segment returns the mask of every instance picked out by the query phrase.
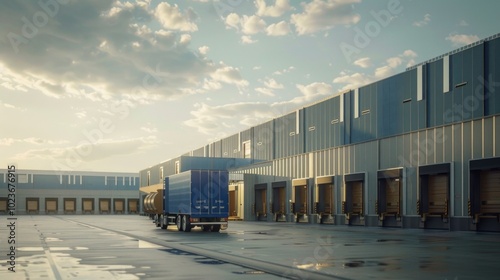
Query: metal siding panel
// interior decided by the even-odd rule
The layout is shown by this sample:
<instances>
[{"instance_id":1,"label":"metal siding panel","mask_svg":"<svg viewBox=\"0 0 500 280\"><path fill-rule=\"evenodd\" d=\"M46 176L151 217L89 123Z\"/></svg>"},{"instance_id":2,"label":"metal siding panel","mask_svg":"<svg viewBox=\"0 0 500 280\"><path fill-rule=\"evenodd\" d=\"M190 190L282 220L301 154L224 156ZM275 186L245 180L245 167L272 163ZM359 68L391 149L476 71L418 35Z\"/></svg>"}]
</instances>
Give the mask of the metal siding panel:
<instances>
[{"instance_id":1,"label":"metal siding panel","mask_svg":"<svg viewBox=\"0 0 500 280\"><path fill-rule=\"evenodd\" d=\"M453 119L445 119L445 123L461 121L465 120L470 118L470 114L464 115L463 101L464 95L464 87L455 88L455 85L464 82L464 66L465 52L459 52L450 57L451 71L451 75L450 80L451 84L450 95L451 99L446 99L445 104L445 113L450 109L453 113ZM471 65L466 66L471 68ZM447 98L448 96L444 97Z\"/></svg>"},{"instance_id":2,"label":"metal siding panel","mask_svg":"<svg viewBox=\"0 0 500 280\"><path fill-rule=\"evenodd\" d=\"M483 139L484 135L483 126L483 120L476 120L472 122L472 130L471 134L472 138L472 159L482 158L483 154Z\"/></svg>"},{"instance_id":3,"label":"metal siding panel","mask_svg":"<svg viewBox=\"0 0 500 280\"><path fill-rule=\"evenodd\" d=\"M470 105L467 99L465 103L466 108L473 111L472 118L484 117L484 89L481 82L480 77L484 77L484 43L476 46L472 49L472 64L470 80L471 87L470 88L471 94L470 96L472 103Z\"/></svg>"},{"instance_id":4,"label":"metal siding panel","mask_svg":"<svg viewBox=\"0 0 500 280\"><path fill-rule=\"evenodd\" d=\"M434 138L435 145L435 149L434 153L435 163L443 163L444 161L444 134L444 127L440 127L435 129L435 140Z\"/></svg>"},{"instance_id":5,"label":"metal siding panel","mask_svg":"<svg viewBox=\"0 0 500 280\"><path fill-rule=\"evenodd\" d=\"M498 87L493 87L491 84L497 83L499 79L500 75L500 67L497 65L500 65L500 39L496 39L485 43L485 68L486 72L483 77L481 82L486 86L484 88L486 100L485 109L485 115L492 115L496 114L500 112L500 99L496 93L498 91Z\"/></svg>"},{"instance_id":6,"label":"metal siding panel","mask_svg":"<svg viewBox=\"0 0 500 280\"><path fill-rule=\"evenodd\" d=\"M484 120L483 135L483 139L484 143L483 148L484 151L483 156L485 158L493 157L493 137L494 131L493 122L493 118L486 118Z\"/></svg>"},{"instance_id":7,"label":"metal siding panel","mask_svg":"<svg viewBox=\"0 0 500 280\"><path fill-rule=\"evenodd\" d=\"M453 161L454 173L454 184L455 185L451 186L456 197L452 198L454 204L453 213L461 213L461 199L457 195L461 194L462 190L463 178L463 164L462 155L465 161L466 156L465 155L467 149L463 149L462 133L467 129L462 129L462 124L457 124L453 126L454 155ZM470 151L470 126L469 124L468 133L469 140L468 142Z\"/></svg>"},{"instance_id":8,"label":"metal siding panel","mask_svg":"<svg viewBox=\"0 0 500 280\"><path fill-rule=\"evenodd\" d=\"M451 162L453 161L453 157L454 149L453 151L454 135L453 127L454 126L451 125L444 127L444 162Z\"/></svg>"},{"instance_id":9,"label":"metal siding panel","mask_svg":"<svg viewBox=\"0 0 500 280\"><path fill-rule=\"evenodd\" d=\"M435 136L434 138L435 129L428 129L430 130L426 130L426 134L425 139L426 139L425 143L423 147L421 146L422 151L425 155L426 160L426 164L432 164L436 162L434 162L435 142Z\"/></svg>"}]
</instances>

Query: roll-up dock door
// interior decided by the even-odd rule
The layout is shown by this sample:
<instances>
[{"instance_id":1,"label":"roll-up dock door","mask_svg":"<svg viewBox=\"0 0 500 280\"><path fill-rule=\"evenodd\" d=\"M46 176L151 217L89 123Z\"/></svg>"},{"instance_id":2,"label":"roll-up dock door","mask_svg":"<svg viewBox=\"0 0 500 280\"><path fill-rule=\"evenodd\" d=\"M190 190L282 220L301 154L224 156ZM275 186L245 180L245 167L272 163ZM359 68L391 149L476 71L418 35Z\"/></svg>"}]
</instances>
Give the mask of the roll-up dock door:
<instances>
[{"instance_id":1,"label":"roll-up dock door","mask_svg":"<svg viewBox=\"0 0 500 280\"><path fill-rule=\"evenodd\" d=\"M101 214L105 213L109 214L110 212L110 200L111 199L101 198L99 200L99 211Z\"/></svg>"},{"instance_id":2,"label":"roll-up dock door","mask_svg":"<svg viewBox=\"0 0 500 280\"><path fill-rule=\"evenodd\" d=\"M344 175L345 187L345 199L342 206L343 212L345 215L345 223L351 225L364 225L364 195L365 173L358 173L354 174Z\"/></svg>"},{"instance_id":3,"label":"roll-up dock door","mask_svg":"<svg viewBox=\"0 0 500 280\"><path fill-rule=\"evenodd\" d=\"M90 213L90 214L94 213L94 199L92 198L83 198L82 201L82 211L85 215L85 213Z\"/></svg>"},{"instance_id":4,"label":"roll-up dock door","mask_svg":"<svg viewBox=\"0 0 500 280\"><path fill-rule=\"evenodd\" d=\"M137 199L128 199L128 213L138 213L138 208L139 200Z\"/></svg>"},{"instance_id":5,"label":"roll-up dock door","mask_svg":"<svg viewBox=\"0 0 500 280\"><path fill-rule=\"evenodd\" d=\"M39 198L26 198L26 210L28 214L38 214L39 212Z\"/></svg>"},{"instance_id":6,"label":"roll-up dock door","mask_svg":"<svg viewBox=\"0 0 500 280\"><path fill-rule=\"evenodd\" d=\"M469 213L472 219L472 229L475 229L479 231L487 231L500 232L500 158L488 158L490 159L474 160L470 162L470 190L468 207Z\"/></svg>"},{"instance_id":7,"label":"roll-up dock door","mask_svg":"<svg viewBox=\"0 0 500 280\"><path fill-rule=\"evenodd\" d=\"M309 201L308 191L309 179L293 179L292 182L292 189L293 193L292 198L292 211L295 215L296 222L308 222L308 216L307 218L308 210L308 199Z\"/></svg>"},{"instance_id":8,"label":"roll-up dock door","mask_svg":"<svg viewBox=\"0 0 500 280\"><path fill-rule=\"evenodd\" d=\"M64 213L68 214L69 213L73 213L73 215L76 211L76 198L64 198Z\"/></svg>"},{"instance_id":9,"label":"roll-up dock door","mask_svg":"<svg viewBox=\"0 0 500 280\"><path fill-rule=\"evenodd\" d=\"M314 212L318 214L320 224L327 223L334 223L335 206L334 201L334 176L328 176L316 178L316 203Z\"/></svg>"},{"instance_id":10,"label":"roll-up dock door","mask_svg":"<svg viewBox=\"0 0 500 280\"><path fill-rule=\"evenodd\" d=\"M273 193L272 202L272 211L275 216L275 221L286 221L286 216L285 216L287 212L286 209L286 182L276 182L272 183Z\"/></svg>"},{"instance_id":11,"label":"roll-up dock door","mask_svg":"<svg viewBox=\"0 0 500 280\"><path fill-rule=\"evenodd\" d=\"M379 219L379 226L388 226L401 227L402 195L402 168L399 169L383 170L377 172L378 182L376 208Z\"/></svg>"},{"instance_id":12,"label":"roll-up dock door","mask_svg":"<svg viewBox=\"0 0 500 280\"><path fill-rule=\"evenodd\" d=\"M124 210L125 203L124 199L114 199L113 202L113 209L115 214L121 213L119 214L124 214L125 211Z\"/></svg>"},{"instance_id":13,"label":"roll-up dock door","mask_svg":"<svg viewBox=\"0 0 500 280\"><path fill-rule=\"evenodd\" d=\"M7 213L8 209L8 201L7 203L8 199L6 197L2 197L1 199L0 197L0 213Z\"/></svg>"},{"instance_id":14,"label":"roll-up dock door","mask_svg":"<svg viewBox=\"0 0 500 280\"><path fill-rule=\"evenodd\" d=\"M424 166L419 166L420 185L419 198L417 202L418 211L421 217L420 228L449 229L449 225L448 221L449 217L450 185L450 172L451 168L449 163Z\"/></svg>"},{"instance_id":15,"label":"roll-up dock door","mask_svg":"<svg viewBox=\"0 0 500 280\"><path fill-rule=\"evenodd\" d=\"M58 199L56 198L46 198L45 201L45 210L47 214L53 213L51 214L57 214L58 208Z\"/></svg>"},{"instance_id":16,"label":"roll-up dock door","mask_svg":"<svg viewBox=\"0 0 500 280\"><path fill-rule=\"evenodd\" d=\"M267 218L267 184L265 183L263 184L257 184L254 186L255 194L254 213L256 217L257 220L266 220Z\"/></svg>"}]
</instances>

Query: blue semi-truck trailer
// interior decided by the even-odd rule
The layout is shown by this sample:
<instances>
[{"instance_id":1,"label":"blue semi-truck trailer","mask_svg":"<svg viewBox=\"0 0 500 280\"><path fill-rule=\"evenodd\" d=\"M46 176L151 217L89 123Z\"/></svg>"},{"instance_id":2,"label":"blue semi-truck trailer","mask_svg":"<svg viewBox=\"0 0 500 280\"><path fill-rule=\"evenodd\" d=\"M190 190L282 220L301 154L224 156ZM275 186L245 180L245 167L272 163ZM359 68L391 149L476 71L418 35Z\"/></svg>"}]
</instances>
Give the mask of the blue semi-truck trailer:
<instances>
[{"instance_id":1,"label":"blue semi-truck trailer","mask_svg":"<svg viewBox=\"0 0 500 280\"><path fill-rule=\"evenodd\" d=\"M191 170L182 173L169 176L164 179L163 192L163 211L157 215L157 225L164 229L171 225L176 225L179 231L189 232L193 227L200 227L205 231L219 232L222 229L226 229L228 225L229 207L229 188L228 190L229 176L228 171L224 170Z\"/></svg>"}]
</instances>

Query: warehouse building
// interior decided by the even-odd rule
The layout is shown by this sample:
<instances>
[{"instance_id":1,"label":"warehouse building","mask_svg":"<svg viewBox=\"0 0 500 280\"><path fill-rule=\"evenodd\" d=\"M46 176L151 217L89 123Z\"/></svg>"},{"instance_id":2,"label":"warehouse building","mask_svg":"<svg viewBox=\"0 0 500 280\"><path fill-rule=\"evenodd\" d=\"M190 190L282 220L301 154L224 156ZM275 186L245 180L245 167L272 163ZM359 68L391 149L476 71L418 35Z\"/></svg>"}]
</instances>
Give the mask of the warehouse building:
<instances>
[{"instance_id":1,"label":"warehouse building","mask_svg":"<svg viewBox=\"0 0 500 280\"><path fill-rule=\"evenodd\" d=\"M0 168L0 182L2 186L0 190L0 214L6 214L9 206L14 202L10 198L15 198L15 214L130 214L139 212L139 178L137 173L86 172L66 171L16 170L15 193L9 193L8 182L8 170Z\"/></svg>"},{"instance_id":2,"label":"warehouse building","mask_svg":"<svg viewBox=\"0 0 500 280\"><path fill-rule=\"evenodd\" d=\"M242 131L236 134L186 153L180 157L140 171L141 191L152 185L161 186L162 178L180 172L180 162L189 158L191 162L199 162L198 168L210 168L205 158L218 158L233 162L240 158L248 161L237 164L227 164L225 168L230 171L230 200L232 216L250 221L321 223L327 224L458 230L500 231L500 35L493 36L409 68L404 72L374 83L333 95L327 99Z\"/></svg>"}]
</instances>

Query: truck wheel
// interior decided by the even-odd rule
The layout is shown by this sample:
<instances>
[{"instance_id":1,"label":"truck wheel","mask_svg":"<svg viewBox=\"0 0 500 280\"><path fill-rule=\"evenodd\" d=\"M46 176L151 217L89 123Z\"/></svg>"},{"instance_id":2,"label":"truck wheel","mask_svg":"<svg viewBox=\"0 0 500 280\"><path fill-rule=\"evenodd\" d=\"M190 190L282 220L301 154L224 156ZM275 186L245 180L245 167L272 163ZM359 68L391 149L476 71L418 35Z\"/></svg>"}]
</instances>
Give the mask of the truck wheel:
<instances>
[{"instance_id":1,"label":"truck wheel","mask_svg":"<svg viewBox=\"0 0 500 280\"><path fill-rule=\"evenodd\" d=\"M161 224L161 229L167 229L168 223L166 225L164 221L165 220L163 216L161 219L160 226Z\"/></svg>"},{"instance_id":2,"label":"truck wheel","mask_svg":"<svg viewBox=\"0 0 500 280\"><path fill-rule=\"evenodd\" d=\"M210 231L211 230L211 226L207 225L203 225L202 228L203 231L206 232Z\"/></svg>"},{"instance_id":3,"label":"truck wheel","mask_svg":"<svg viewBox=\"0 0 500 280\"><path fill-rule=\"evenodd\" d=\"M181 215L177 215L176 219L176 223L178 231L183 231L182 218L182 216Z\"/></svg>"},{"instance_id":4,"label":"truck wheel","mask_svg":"<svg viewBox=\"0 0 500 280\"><path fill-rule=\"evenodd\" d=\"M188 232L192 231L191 230L191 227L190 220L188 215L184 215L182 218L182 227L183 231Z\"/></svg>"},{"instance_id":5,"label":"truck wheel","mask_svg":"<svg viewBox=\"0 0 500 280\"><path fill-rule=\"evenodd\" d=\"M214 225L211 227L211 231L214 232L219 232L221 228L221 225Z\"/></svg>"}]
</instances>

